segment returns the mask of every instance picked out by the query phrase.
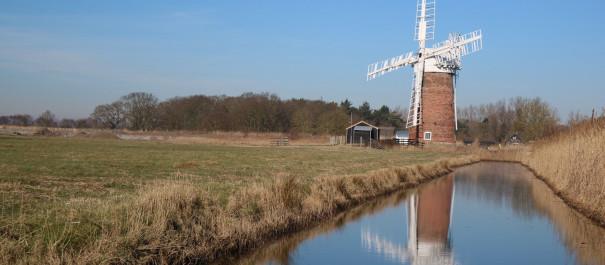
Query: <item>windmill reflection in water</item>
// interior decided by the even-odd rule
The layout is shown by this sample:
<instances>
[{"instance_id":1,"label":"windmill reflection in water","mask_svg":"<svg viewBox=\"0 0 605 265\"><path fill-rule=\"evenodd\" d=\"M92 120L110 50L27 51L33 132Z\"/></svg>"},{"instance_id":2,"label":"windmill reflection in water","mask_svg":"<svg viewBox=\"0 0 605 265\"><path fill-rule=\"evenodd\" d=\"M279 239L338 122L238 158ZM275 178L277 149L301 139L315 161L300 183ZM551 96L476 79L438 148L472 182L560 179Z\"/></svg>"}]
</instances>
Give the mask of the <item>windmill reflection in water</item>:
<instances>
[{"instance_id":1,"label":"windmill reflection in water","mask_svg":"<svg viewBox=\"0 0 605 265\"><path fill-rule=\"evenodd\" d=\"M395 243L376 234L366 229L362 230L362 244L364 248L384 256L389 259L402 263L419 265L424 264L455 264L454 258L451 249L451 238L450 231L454 198L454 186L453 175L449 175L419 190L410 196L407 202L407 215L408 219L407 226L407 246Z\"/></svg>"}]
</instances>

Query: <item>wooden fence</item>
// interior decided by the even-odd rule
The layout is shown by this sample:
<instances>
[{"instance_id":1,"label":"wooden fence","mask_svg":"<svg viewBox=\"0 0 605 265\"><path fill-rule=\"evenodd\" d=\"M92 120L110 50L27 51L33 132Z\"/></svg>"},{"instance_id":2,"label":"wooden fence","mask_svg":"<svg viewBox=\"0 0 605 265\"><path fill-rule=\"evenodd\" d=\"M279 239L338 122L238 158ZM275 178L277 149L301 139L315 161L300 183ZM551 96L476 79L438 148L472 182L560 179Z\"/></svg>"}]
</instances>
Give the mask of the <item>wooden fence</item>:
<instances>
[{"instance_id":1,"label":"wooden fence","mask_svg":"<svg viewBox=\"0 0 605 265\"><path fill-rule=\"evenodd\" d=\"M280 138L275 138L271 139L271 145L276 146L285 146L289 145L289 138L287 137L278 137Z\"/></svg>"},{"instance_id":2,"label":"wooden fence","mask_svg":"<svg viewBox=\"0 0 605 265\"><path fill-rule=\"evenodd\" d=\"M345 145L346 143L346 137L344 136L330 136L330 145Z\"/></svg>"},{"instance_id":3,"label":"wooden fence","mask_svg":"<svg viewBox=\"0 0 605 265\"><path fill-rule=\"evenodd\" d=\"M424 143L416 140L404 139L395 139L395 143L402 146L412 146L423 147L424 145Z\"/></svg>"}]
</instances>

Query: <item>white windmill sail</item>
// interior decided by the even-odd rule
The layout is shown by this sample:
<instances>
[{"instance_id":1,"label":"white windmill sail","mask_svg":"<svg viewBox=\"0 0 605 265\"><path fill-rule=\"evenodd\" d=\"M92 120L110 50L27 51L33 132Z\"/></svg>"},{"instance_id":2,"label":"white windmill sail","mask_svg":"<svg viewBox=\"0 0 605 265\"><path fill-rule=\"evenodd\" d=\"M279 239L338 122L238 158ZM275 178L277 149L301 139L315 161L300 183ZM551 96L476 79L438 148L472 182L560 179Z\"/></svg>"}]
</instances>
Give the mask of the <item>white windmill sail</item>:
<instances>
[{"instance_id":1,"label":"white windmill sail","mask_svg":"<svg viewBox=\"0 0 605 265\"><path fill-rule=\"evenodd\" d=\"M371 80L385 74L416 63L418 59L411 51L409 53L395 57L379 62L369 65L368 68L367 80Z\"/></svg>"},{"instance_id":2,"label":"white windmill sail","mask_svg":"<svg viewBox=\"0 0 605 265\"><path fill-rule=\"evenodd\" d=\"M420 48L418 61L414 66L414 83L410 100L410 106L407 119L406 127L409 128L417 126L421 124L422 114L421 116L422 92L422 88L424 76L424 54L426 46L426 41L434 39L435 25L435 19L436 5L435 0L418 0L417 5L415 39L419 41L419 46Z\"/></svg>"},{"instance_id":3,"label":"white windmill sail","mask_svg":"<svg viewBox=\"0 0 605 265\"><path fill-rule=\"evenodd\" d=\"M424 62L420 63L414 64L414 79L413 84L410 101L410 106L407 119L406 128L414 127L421 124L421 113L422 87L424 68Z\"/></svg>"},{"instance_id":4,"label":"white windmill sail","mask_svg":"<svg viewBox=\"0 0 605 265\"><path fill-rule=\"evenodd\" d=\"M435 22L436 4L435 0L418 0L417 4L416 21L415 40L420 42L421 49L425 47L425 40L434 40L435 26Z\"/></svg>"},{"instance_id":5,"label":"white windmill sail","mask_svg":"<svg viewBox=\"0 0 605 265\"><path fill-rule=\"evenodd\" d=\"M461 57L474 53L482 49L483 45L482 40L482 30L478 30L463 35L457 34L450 34L450 37L445 41L434 45L433 48L426 52L426 57L435 57L438 63L443 65L443 67L447 67L447 65L453 63L460 64Z\"/></svg>"},{"instance_id":6,"label":"white windmill sail","mask_svg":"<svg viewBox=\"0 0 605 265\"><path fill-rule=\"evenodd\" d=\"M414 78L410 100L410 105L406 125L407 128L419 126L422 122L422 91L425 68L425 60L428 60L437 67L453 73L457 76L457 71L461 69L461 58L469 54L479 51L482 47L482 34L481 30L462 35L458 34L451 34L447 41L435 44L432 48L426 48L426 44L427 40L433 40L435 34L436 4L436 0L417 0L415 38L419 43L419 49L417 53L409 53L380 62L372 64L368 66L367 80L371 80L390 72L408 66L413 66L414 70ZM456 103L454 98L454 109ZM457 116L456 109L454 115Z\"/></svg>"}]
</instances>

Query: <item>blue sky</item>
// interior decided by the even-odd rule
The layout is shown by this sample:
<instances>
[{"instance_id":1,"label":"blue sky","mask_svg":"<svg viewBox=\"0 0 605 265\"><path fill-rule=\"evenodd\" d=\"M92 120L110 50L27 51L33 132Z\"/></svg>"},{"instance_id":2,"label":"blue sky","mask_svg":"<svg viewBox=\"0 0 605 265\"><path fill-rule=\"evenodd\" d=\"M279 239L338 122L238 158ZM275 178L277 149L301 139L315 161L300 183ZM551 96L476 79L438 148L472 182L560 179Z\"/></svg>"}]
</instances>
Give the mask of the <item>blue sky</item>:
<instances>
[{"instance_id":1,"label":"blue sky","mask_svg":"<svg viewBox=\"0 0 605 265\"><path fill-rule=\"evenodd\" d=\"M404 107L408 105L412 72L407 68L366 83L365 76L368 64L416 49L417 44L413 39L416 0L360 1L287 1L269 0L247 1L90 1L54 1L1 0L0 8L0 115L15 113L37 114L49 108L60 117L87 117L97 104L108 103L132 91L149 91L161 99L196 94L215 94L238 95L247 91L276 93L283 98L303 98L339 101L348 98L357 105L367 100L373 106ZM479 29L484 31L484 51L466 57L458 84L458 105L464 105L491 102L515 96L541 97L556 106L563 120L571 110L587 113L594 107L605 107L605 92L602 77L605 66L605 31L604 0L587 1L555 0L521 1L437 0L437 41L446 39L450 31L464 33Z\"/></svg>"}]
</instances>

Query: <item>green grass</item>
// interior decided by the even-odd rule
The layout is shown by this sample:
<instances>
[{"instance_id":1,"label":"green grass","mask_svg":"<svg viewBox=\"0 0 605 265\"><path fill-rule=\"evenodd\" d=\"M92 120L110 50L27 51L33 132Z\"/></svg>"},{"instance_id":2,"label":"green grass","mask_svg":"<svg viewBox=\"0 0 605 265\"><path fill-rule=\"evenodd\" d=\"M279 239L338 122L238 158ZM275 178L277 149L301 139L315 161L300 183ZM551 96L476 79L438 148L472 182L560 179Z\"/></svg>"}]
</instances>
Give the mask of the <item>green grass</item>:
<instances>
[{"instance_id":1,"label":"green grass","mask_svg":"<svg viewBox=\"0 0 605 265\"><path fill-rule=\"evenodd\" d=\"M29 203L44 203L48 198L105 197L116 193L129 192L153 180L186 178L209 188L210 192L223 197L241 186L255 182L270 181L276 176L285 175L293 175L307 180L319 175L337 175L362 173L377 169L431 161L451 155L446 153L386 151L343 147L255 147L169 144L165 143L97 139L12 137L0 136L0 180L2 184L0 190L4 193L14 193L19 190L27 193Z\"/></svg>"},{"instance_id":2,"label":"green grass","mask_svg":"<svg viewBox=\"0 0 605 265\"><path fill-rule=\"evenodd\" d=\"M272 182L277 177L289 175L302 179L304 183L310 183L314 177L358 174L384 168L423 163L456 155L452 153L424 152L407 152L399 150L372 150L364 148L336 147L261 147L173 144L157 142L130 141L107 139L0 136L0 236L28 240L42 237L47 242L60 242L57 238L65 238L69 240L85 240L87 236L99 233L93 223L77 230L69 229L70 223L99 219L98 209L87 209L85 205L96 205L92 201L124 201L142 187L159 181L184 179L206 190L224 204L232 193L241 188L254 183Z\"/></svg>"}]
</instances>

